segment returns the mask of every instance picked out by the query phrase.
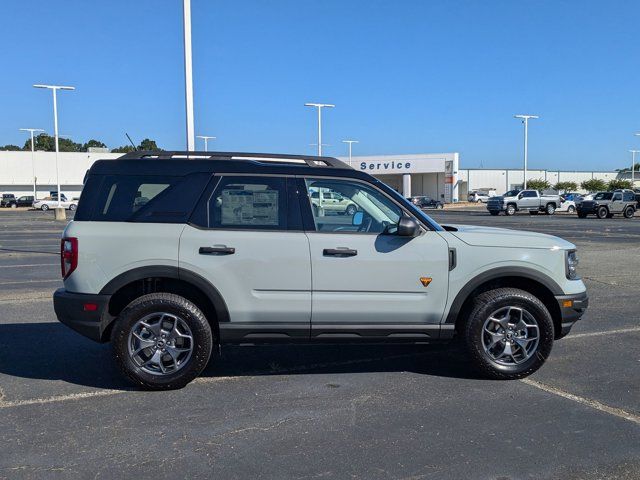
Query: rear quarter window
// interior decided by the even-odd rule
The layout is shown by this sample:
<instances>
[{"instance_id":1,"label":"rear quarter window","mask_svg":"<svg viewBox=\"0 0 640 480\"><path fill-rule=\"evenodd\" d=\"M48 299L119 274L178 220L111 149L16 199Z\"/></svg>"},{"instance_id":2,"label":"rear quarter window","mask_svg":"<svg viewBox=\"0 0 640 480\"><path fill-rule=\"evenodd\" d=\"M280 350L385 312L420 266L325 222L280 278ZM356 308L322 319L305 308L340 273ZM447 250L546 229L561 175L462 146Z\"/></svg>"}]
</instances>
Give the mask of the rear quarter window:
<instances>
[{"instance_id":1,"label":"rear quarter window","mask_svg":"<svg viewBox=\"0 0 640 480\"><path fill-rule=\"evenodd\" d=\"M101 176L89 175L79 204L75 219L89 221L168 223L186 223L205 186L211 175L207 173L195 173L185 176L143 175L109 175Z\"/></svg>"}]
</instances>

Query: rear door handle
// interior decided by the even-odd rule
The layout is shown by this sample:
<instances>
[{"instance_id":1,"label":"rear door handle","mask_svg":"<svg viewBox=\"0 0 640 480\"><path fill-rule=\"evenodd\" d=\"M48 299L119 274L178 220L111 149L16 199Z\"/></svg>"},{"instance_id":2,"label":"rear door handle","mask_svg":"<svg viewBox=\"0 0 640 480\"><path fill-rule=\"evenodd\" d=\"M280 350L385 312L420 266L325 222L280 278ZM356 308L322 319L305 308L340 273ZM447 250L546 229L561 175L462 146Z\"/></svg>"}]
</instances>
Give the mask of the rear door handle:
<instances>
[{"instance_id":1,"label":"rear door handle","mask_svg":"<svg viewBox=\"0 0 640 480\"><path fill-rule=\"evenodd\" d=\"M338 248L334 249L323 249L323 255L326 256L349 257L357 255L357 250L353 249L343 248Z\"/></svg>"},{"instance_id":2,"label":"rear door handle","mask_svg":"<svg viewBox=\"0 0 640 480\"><path fill-rule=\"evenodd\" d=\"M235 248L229 247L199 247L199 254L206 255L229 255L235 253Z\"/></svg>"}]
</instances>

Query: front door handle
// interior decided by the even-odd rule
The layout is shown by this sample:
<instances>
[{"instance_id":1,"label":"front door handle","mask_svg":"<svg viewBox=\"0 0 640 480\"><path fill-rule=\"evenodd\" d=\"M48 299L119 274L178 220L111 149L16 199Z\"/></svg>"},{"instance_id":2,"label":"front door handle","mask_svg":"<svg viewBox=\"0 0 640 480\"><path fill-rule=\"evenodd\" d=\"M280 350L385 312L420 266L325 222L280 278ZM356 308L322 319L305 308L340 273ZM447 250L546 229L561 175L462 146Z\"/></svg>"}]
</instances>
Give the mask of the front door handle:
<instances>
[{"instance_id":1,"label":"front door handle","mask_svg":"<svg viewBox=\"0 0 640 480\"><path fill-rule=\"evenodd\" d=\"M357 255L357 250L353 249L343 248L338 248L334 249L323 249L323 255L326 256L349 257Z\"/></svg>"},{"instance_id":2,"label":"front door handle","mask_svg":"<svg viewBox=\"0 0 640 480\"><path fill-rule=\"evenodd\" d=\"M235 248L229 247L199 247L199 254L206 255L229 255L235 253Z\"/></svg>"}]
</instances>

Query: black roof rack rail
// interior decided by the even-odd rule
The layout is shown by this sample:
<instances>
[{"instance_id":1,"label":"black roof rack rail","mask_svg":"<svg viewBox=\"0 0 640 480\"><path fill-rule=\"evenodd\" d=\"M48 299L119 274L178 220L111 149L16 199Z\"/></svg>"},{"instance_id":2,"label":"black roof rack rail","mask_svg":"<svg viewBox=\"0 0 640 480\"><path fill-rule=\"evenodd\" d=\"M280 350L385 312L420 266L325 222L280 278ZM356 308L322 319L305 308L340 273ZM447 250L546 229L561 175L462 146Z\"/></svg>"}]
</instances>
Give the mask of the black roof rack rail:
<instances>
[{"instance_id":1,"label":"black roof rack rail","mask_svg":"<svg viewBox=\"0 0 640 480\"><path fill-rule=\"evenodd\" d=\"M283 154L253 153L236 152L194 151L131 151L118 158L118 160L153 159L165 160L174 159L197 160L222 160L251 161L265 163L302 164L313 167L351 168L349 165L333 157Z\"/></svg>"}]
</instances>

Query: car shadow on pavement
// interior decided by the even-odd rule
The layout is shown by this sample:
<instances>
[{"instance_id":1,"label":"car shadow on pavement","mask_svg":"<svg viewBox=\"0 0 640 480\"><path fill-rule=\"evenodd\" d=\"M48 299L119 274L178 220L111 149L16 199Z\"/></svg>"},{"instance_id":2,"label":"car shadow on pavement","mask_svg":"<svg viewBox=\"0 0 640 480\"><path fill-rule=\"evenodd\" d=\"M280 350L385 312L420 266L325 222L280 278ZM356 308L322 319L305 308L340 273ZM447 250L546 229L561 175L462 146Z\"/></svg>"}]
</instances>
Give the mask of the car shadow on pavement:
<instances>
[{"instance_id":1,"label":"car shadow on pavement","mask_svg":"<svg viewBox=\"0 0 640 480\"><path fill-rule=\"evenodd\" d=\"M258 346L224 346L220 352L214 351L212 359L201 376L210 377L348 373L394 372L407 371L420 374L455 378L476 379L480 378L469 365L463 351L456 345L435 344L431 345L280 345ZM48 380L58 380L89 387L113 389L132 389L116 368L109 344L99 344L85 338L56 322L41 323L0 324L0 374L21 378Z\"/></svg>"}]
</instances>

